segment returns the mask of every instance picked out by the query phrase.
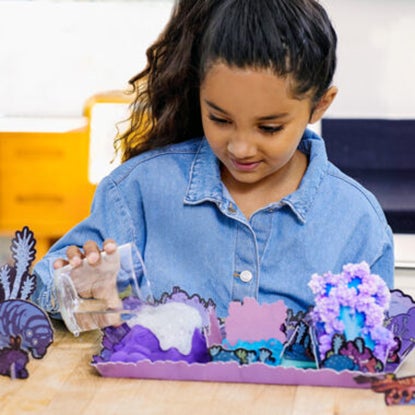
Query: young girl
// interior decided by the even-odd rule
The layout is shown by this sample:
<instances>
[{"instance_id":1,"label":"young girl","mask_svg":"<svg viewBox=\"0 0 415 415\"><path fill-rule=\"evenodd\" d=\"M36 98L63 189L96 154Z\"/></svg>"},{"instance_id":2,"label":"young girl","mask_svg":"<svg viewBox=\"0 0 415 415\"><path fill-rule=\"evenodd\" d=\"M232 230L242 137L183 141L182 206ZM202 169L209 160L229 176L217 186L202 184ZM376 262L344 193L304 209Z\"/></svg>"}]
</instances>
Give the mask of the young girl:
<instances>
[{"instance_id":1,"label":"young girl","mask_svg":"<svg viewBox=\"0 0 415 415\"><path fill-rule=\"evenodd\" d=\"M337 90L332 84L336 61L336 34L324 9L314 0L182 0L177 2L170 20L161 36L147 51L148 66L132 80L136 94L131 121L131 129L119 140L124 162L99 184L90 215L57 242L35 268L38 279L36 299L48 311L53 312L53 271L68 262L77 267L85 256L91 265L99 262L99 249L113 253L117 245L133 241L143 256L154 297L158 298L176 286L216 303L218 316L225 316L229 302L255 296L260 302L273 302L280 299L296 311L312 306L313 296L307 285L313 273L340 272L344 264L364 261L392 287L394 262L391 230L375 197L328 161L323 139L307 129L307 124L319 121L336 96Z\"/></svg>"}]
</instances>

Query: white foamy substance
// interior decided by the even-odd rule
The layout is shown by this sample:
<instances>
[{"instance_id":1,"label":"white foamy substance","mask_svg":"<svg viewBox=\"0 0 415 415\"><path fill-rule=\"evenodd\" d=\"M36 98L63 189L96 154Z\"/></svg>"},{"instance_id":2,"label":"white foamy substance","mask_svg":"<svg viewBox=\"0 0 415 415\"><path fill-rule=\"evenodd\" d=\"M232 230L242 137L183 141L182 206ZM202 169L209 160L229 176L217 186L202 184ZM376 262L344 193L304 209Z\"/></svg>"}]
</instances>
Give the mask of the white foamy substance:
<instances>
[{"instance_id":1,"label":"white foamy substance","mask_svg":"<svg viewBox=\"0 0 415 415\"><path fill-rule=\"evenodd\" d=\"M154 335L158 338L162 350L166 350L173 347L177 349L184 355L188 355L192 347L192 337L196 328L202 329L202 319L198 310L193 307L183 303L178 303L173 302L169 303L154 306L144 306L136 316L128 321L129 326L140 325L152 331Z\"/></svg>"}]
</instances>

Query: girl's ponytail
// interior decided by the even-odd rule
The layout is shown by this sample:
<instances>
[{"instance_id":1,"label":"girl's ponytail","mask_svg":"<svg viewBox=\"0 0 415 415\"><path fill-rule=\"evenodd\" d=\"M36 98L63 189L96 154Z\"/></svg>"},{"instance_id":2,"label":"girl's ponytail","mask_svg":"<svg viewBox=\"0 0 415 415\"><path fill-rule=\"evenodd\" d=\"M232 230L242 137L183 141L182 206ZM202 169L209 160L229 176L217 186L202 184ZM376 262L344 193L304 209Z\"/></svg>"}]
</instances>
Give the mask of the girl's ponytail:
<instances>
[{"instance_id":1,"label":"girl's ponytail","mask_svg":"<svg viewBox=\"0 0 415 415\"><path fill-rule=\"evenodd\" d=\"M117 140L116 145L122 152L124 161L142 152L168 144L184 141L190 138L203 135L200 112L199 97L199 45L210 15L220 0L182 0L175 3L170 20L156 42L147 49L147 67L130 80L135 98L131 107L130 128Z\"/></svg>"}]
</instances>

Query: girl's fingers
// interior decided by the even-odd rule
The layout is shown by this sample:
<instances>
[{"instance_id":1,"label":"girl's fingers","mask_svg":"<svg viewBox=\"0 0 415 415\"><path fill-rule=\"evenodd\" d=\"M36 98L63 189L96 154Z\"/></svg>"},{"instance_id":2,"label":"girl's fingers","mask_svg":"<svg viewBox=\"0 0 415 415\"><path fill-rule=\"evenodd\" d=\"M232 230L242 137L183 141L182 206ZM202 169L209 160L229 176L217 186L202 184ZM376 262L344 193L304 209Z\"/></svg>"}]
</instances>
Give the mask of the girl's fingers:
<instances>
[{"instance_id":1,"label":"girl's fingers","mask_svg":"<svg viewBox=\"0 0 415 415\"><path fill-rule=\"evenodd\" d=\"M63 267L69 264L69 261L62 259L64 258L60 258L56 260L55 260L53 264L53 267L55 270Z\"/></svg>"},{"instance_id":2,"label":"girl's fingers","mask_svg":"<svg viewBox=\"0 0 415 415\"><path fill-rule=\"evenodd\" d=\"M104 242L103 247L104 251L108 254L112 254L117 250L117 246L115 241L112 239L106 239Z\"/></svg>"},{"instance_id":3,"label":"girl's fingers","mask_svg":"<svg viewBox=\"0 0 415 415\"><path fill-rule=\"evenodd\" d=\"M55 261L53 265L55 269L65 266L69 263L73 267L77 267L81 265L83 258L87 258L88 263L91 265L95 265L99 264L100 260L100 250L96 242L90 240L85 243L83 247L84 254L79 247L75 246L69 246L66 251L68 261L61 258ZM108 254L113 254L117 249L117 245L113 239L108 239L104 241L103 247L104 251Z\"/></svg>"},{"instance_id":4,"label":"girl's fingers","mask_svg":"<svg viewBox=\"0 0 415 415\"><path fill-rule=\"evenodd\" d=\"M87 241L84 245L84 252L88 262L91 265L96 265L99 263L100 259L100 251L96 242L92 241Z\"/></svg>"},{"instance_id":5,"label":"girl's fingers","mask_svg":"<svg viewBox=\"0 0 415 415\"><path fill-rule=\"evenodd\" d=\"M80 265L81 265L83 256L81 250L76 246L69 246L66 251L66 254L70 263L72 267L76 267Z\"/></svg>"}]
</instances>

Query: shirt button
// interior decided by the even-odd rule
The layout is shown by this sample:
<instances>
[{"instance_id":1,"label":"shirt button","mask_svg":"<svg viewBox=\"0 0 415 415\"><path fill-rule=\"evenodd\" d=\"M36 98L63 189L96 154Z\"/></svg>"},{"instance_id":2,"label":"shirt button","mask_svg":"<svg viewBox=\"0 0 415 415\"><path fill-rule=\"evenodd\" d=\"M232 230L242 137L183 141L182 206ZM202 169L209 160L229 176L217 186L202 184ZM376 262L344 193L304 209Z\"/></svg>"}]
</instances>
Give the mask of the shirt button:
<instances>
[{"instance_id":1,"label":"shirt button","mask_svg":"<svg viewBox=\"0 0 415 415\"><path fill-rule=\"evenodd\" d=\"M228 211L230 214L234 214L236 213L236 209L234 205L231 202L228 207Z\"/></svg>"},{"instance_id":2,"label":"shirt button","mask_svg":"<svg viewBox=\"0 0 415 415\"><path fill-rule=\"evenodd\" d=\"M241 281L247 283L251 281L253 277L252 273L250 271L246 270L245 270L240 273L240 277Z\"/></svg>"}]
</instances>

